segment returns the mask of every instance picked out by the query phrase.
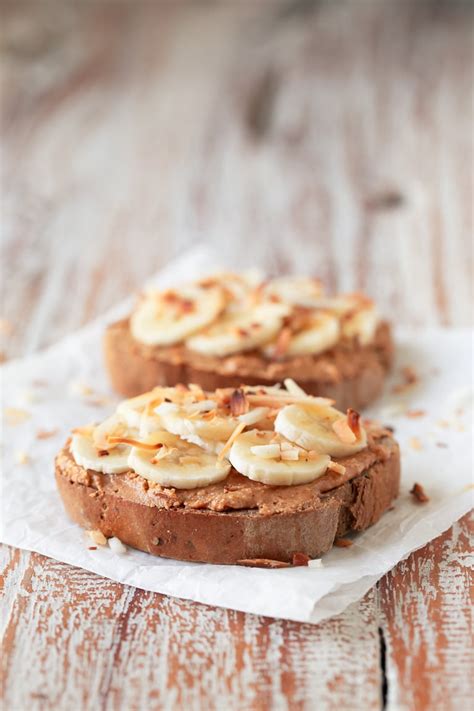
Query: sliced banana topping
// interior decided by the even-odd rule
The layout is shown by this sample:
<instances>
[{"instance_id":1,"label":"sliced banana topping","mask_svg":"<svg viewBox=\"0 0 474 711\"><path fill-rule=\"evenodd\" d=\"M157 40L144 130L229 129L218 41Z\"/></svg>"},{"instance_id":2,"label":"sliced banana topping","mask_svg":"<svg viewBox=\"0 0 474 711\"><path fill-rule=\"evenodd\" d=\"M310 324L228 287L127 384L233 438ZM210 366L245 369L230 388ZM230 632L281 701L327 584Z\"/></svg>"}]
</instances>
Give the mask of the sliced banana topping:
<instances>
[{"instance_id":1,"label":"sliced banana topping","mask_svg":"<svg viewBox=\"0 0 474 711\"><path fill-rule=\"evenodd\" d=\"M238 423L236 419L227 415L219 408L216 401L209 400L196 403L184 404L168 403L164 402L154 410L166 430L181 437L182 439L199 444L205 448L215 450L215 443L221 442L225 443L232 433Z\"/></svg>"},{"instance_id":2,"label":"sliced banana topping","mask_svg":"<svg viewBox=\"0 0 474 711\"><path fill-rule=\"evenodd\" d=\"M171 400L176 398L177 392L175 388L171 387L158 387L141 395L122 401L117 408L117 413L120 414L129 427L139 427L143 413L150 414L157 406L166 400Z\"/></svg>"},{"instance_id":3,"label":"sliced banana topping","mask_svg":"<svg viewBox=\"0 0 474 711\"><path fill-rule=\"evenodd\" d=\"M141 448L132 447L129 458L129 465L136 473L151 481L155 482L165 487L188 489L203 487L222 480L227 476L230 470L230 465L228 461L218 459L216 455L205 451L197 445L185 441L175 435L169 435L166 443L152 451Z\"/></svg>"},{"instance_id":4,"label":"sliced banana topping","mask_svg":"<svg viewBox=\"0 0 474 711\"><path fill-rule=\"evenodd\" d=\"M189 349L206 355L223 356L254 349L272 340L282 328L283 318L288 314L290 309L282 304L262 304L252 309L226 313L213 325L188 339L186 344Z\"/></svg>"},{"instance_id":5,"label":"sliced banana topping","mask_svg":"<svg viewBox=\"0 0 474 711\"><path fill-rule=\"evenodd\" d=\"M174 290L169 290L162 292L150 291L143 296L131 317L130 326L133 337L140 342L150 345L169 345L181 342L196 332L212 323L223 309L226 303L223 289L218 285L203 286L198 284L193 284Z\"/></svg>"},{"instance_id":6,"label":"sliced banana topping","mask_svg":"<svg viewBox=\"0 0 474 711\"><path fill-rule=\"evenodd\" d=\"M305 320L300 319L301 327L292 328L290 318L287 328L283 328L274 342L263 349L267 357L275 358L290 357L305 355L317 355L331 348L338 342L341 332L339 318L329 313L316 311L307 315Z\"/></svg>"},{"instance_id":7,"label":"sliced banana topping","mask_svg":"<svg viewBox=\"0 0 474 711\"><path fill-rule=\"evenodd\" d=\"M272 431L251 430L243 433L238 436L232 446L229 455L229 459L232 465L237 471L251 479L269 485L287 486L301 484L309 482L324 474L330 462L330 456L306 450L286 440Z\"/></svg>"},{"instance_id":8,"label":"sliced banana topping","mask_svg":"<svg viewBox=\"0 0 474 711\"><path fill-rule=\"evenodd\" d=\"M334 346L341 337L356 338L364 346L373 340L379 321L374 304L364 295L356 293L330 297L324 294L321 282L310 277L288 276L266 281L258 269L240 273L222 272L182 287L161 292L149 290L140 299L130 318L131 333L136 340L148 345L165 346L184 343L191 350L210 356L226 356L260 347L268 358L292 357L318 354Z\"/></svg>"},{"instance_id":9,"label":"sliced banana topping","mask_svg":"<svg viewBox=\"0 0 474 711\"><path fill-rule=\"evenodd\" d=\"M335 457L342 457L354 454L367 446L367 434L360 424L358 414L351 410L346 417L335 408L309 401L303 403L290 405L280 410L275 421L275 431L304 448L326 453Z\"/></svg>"},{"instance_id":10,"label":"sliced banana topping","mask_svg":"<svg viewBox=\"0 0 474 711\"><path fill-rule=\"evenodd\" d=\"M187 489L206 486L224 479L232 466L243 475L270 486L288 486L309 482L322 475L328 468L343 474L344 466L330 459L354 454L367 446L367 435L360 423L358 413L349 409L345 415L332 407L329 399L308 396L292 379L287 379L284 386L242 386L236 389L226 388L207 393L195 385L157 388L142 396L121 403L116 412L101 423L74 430L70 450L76 463L88 469L107 474L119 474L130 471L165 486Z\"/></svg>"},{"instance_id":11,"label":"sliced banana topping","mask_svg":"<svg viewBox=\"0 0 474 711\"><path fill-rule=\"evenodd\" d=\"M130 451L130 446L124 445L118 445L110 449L100 449L96 447L93 440L92 431L88 433L84 431L76 431L73 434L70 446L71 453L76 463L86 469L109 474L119 474L129 470L128 458Z\"/></svg>"},{"instance_id":12,"label":"sliced banana topping","mask_svg":"<svg viewBox=\"0 0 474 711\"><path fill-rule=\"evenodd\" d=\"M317 279L299 276L287 276L274 279L267 283L265 288L265 292L268 298L277 299L284 303L312 308L319 307L323 294L323 288L321 282Z\"/></svg>"}]
</instances>

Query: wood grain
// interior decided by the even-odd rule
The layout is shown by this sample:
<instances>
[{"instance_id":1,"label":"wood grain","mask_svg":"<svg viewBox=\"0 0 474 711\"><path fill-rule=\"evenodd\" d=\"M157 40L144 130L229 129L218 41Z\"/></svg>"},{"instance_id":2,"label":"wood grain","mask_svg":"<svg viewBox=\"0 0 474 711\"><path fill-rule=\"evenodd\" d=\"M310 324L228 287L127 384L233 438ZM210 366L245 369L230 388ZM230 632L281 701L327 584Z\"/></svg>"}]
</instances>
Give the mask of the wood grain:
<instances>
[{"instance_id":1,"label":"wood grain","mask_svg":"<svg viewBox=\"0 0 474 711\"><path fill-rule=\"evenodd\" d=\"M407 325L467 325L472 320L473 5L470 1L308 0L257 3L67 2L60 0L1 1L2 261L2 356L14 358L50 344L126 296L171 257L199 240L213 245L235 266L261 265L275 274L291 269L320 275L333 290L365 289L374 295L386 314ZM469 685L470 639L467 518L399 565L358 603L337 617L316 627L225 611L128 588L34 554L2 548L2 687L5 709L59 709L379 709L466 709L472 690Z\"/></svg>"}]
</instances>

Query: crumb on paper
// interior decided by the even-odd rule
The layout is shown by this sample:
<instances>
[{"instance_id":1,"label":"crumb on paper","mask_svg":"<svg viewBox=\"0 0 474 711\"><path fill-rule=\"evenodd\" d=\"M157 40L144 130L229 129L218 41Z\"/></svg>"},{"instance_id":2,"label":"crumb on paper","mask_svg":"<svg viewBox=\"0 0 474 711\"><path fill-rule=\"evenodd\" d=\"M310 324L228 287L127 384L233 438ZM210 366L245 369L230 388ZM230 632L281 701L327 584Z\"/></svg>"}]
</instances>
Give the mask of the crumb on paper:
<instances>
[{"instance_id":1,"label":"crumb on paper","mask_svg":"<svg viewBox=\"0 0 474 711\"><path fill-rule=\"evenodd\" d=\"M423 445L420 439L419 438L414 436L410 438L409 443L410 448L416 451L419 451L423 449Z\"/></svg>"},{"instance_id":2,"label":"crumb on paper","mask_svg":"<svg viewBox=\"0 0 474 711\"><path fill-rule=\"evenodd\" d=\"M24 409L11 407L4 408L4 412L6 424L11 425L17 425L22 423L31 418L31 413Z\"/></svg>"},{"instance_id":3,"label":"crumb on paper","mask_svg":"<svg viewBox=\"0 0 474 711\"><path fill-rule=\"evenodd\" d=\"M97 550L97 546L88 546L88 550Z\"/></svg>"},{"instance_id":4,"label":"crumb on paper","mask_svg":"<svg viewBox=\"0 0 474 711\"><path fill-rule=\"evenodd\" d=\"M392 417L403 416L406 412L408 408L408 403L405 401L401 401L392 403L382 408L380 412L381 419L391 419Z\"/></svg>"},{"instance_id":5,"label":"crumb on paper","mask_svg":"<svg viewBox=\"0 0 474 711\"><path fill-rule=\"evenodd\" d=\"M308 562L308 567L315 568L322 568L323 566L323 562L321 558L316 558L318 559L313 559Z\"/></svg>"},{"instance_id":6,"label":"crumb on paper","mask_svg":"<svg viewBox=\"0 0 474 711\"><path fill-rule=\"evenodd\" d=\"M31 386L43 388L48 386L48 382L46 380L40 379L36 379L31 382Z\"/></svg>"},{"instance_id":7,"label":"crumb on paper","mask_svg":"<svg viewBox=\"0 0 474 711\"><path fill-rule=\"evenodd\" d=\"M407 410L405 413L406 417L413 418L418 418L426 416L426 411L425 411L421 409L414 409L410 410Z\"/></svg>"},{"instance_id":8,"label":"crumb on paper","mask_svg":"<svg viewBox=\"0 0 474 711\"><path fill-rule=\"evenodd\" d=\"M310 562L310 557L304 553L300 552L297 552L293 554L292 559L292 565L296 567L301 566L308 566L309 560Z\"/></svg>"},{"instance_id":9,"label":"crumb on paper","mask_svg":"<svg viewBox=\"0 0 474 711\"><path fill-rule=\"evenodd\" d=\"M430 500L421 484L415 483L413 487L410 491L410 493L418 502L422 503L426 503Z\"/></svg>"},{"instance_id":10,"label":"crumb on paper","mask_svg":"<svg viewBox=\"0 0 474 711\"><path fill-rule=\"evenodd\" d=\"M112 399L110 397L104 396L99 396L91 398L87 398L87 404L93 406L99 407L103 407L112 403Z\"/></svg>"},{"instance_id":11,"label":"crumb on paper","mask_svg":"<svg viewBox=\"0 0 474 711\"><path fill-rule=\"evenodd\" d=\"M12 335L14 331L14 328L12 322L5 318L0 318L0 335L3 336L7 337Z\"/></svg>"},{"instance_id":12,"label":"crumb on paper","mask_svg":"<svg viewBox=\"0 0 474 711\"><path fill-rule=\"evenodd\" d=\"M57 434L59 430L56 428L57 429L47 430L38 430L36 433L36 439L41 440L45 440L53 437Z\"/></svg>"},{"instance_id":13,"label":"crumb on paper","mask_svg":"<svg viewBox=\"0 0 474 711\"><path fill-rule=\"evenodd\" d=\"M339 538L334 541L334 545L337 547L343 548L350 547L353 545L353 541L349 539L345 538Z\"/></svg>"},{"instance_id":14,"label":"crumb on paper","mask_svg":"<svg viewBox=\"0 0 474 711\"><path fill-rule=\"evenodd\" d=\"M99 530L88 530L87 533L91 540L98 545L103 546L107 545L107 539L103 533Z\"/></svg>"},{"instance_id":15,"label":"crumb on paper","mask_svg":"<svg viewBox=\"0 0 474 711\"><path fill-rule=\"evenodd\" d=\"M418 383L420 379L413 367L409 366L404 366L400 372L402 381L392 387L392 392L398 394L402 393L412 388Z\"/></svg>"},{"instance_id":16,"label":"crumb on paper","mask_svg":"<svg viewBox=\"0 0 474 711\"><path fill-rule=\"evenodd\" d=\"M108 538L108 544L111 550L115 553L119 555L124 555L127 551L126 547L119 538L115 537Z\"/></svg>"},{"instance_id":17,"label":"crumb on paper","mask_svg":"<svg viewBox=\"0 0 474 711\"><path fill-rule=\"evenodd\" d=\"M21 465L25 465L30 463L30 458L28 454L24 451L20 450L16 452L15 457L17 463Z\"/></svg>"},{"instance_id":18,"label":"crumb on paper","mask_svg":"<svg viewBox=\"0 0 474 711\"><path fill-rule=\"evenodd\" d=\"M38 402L38 395L31 389L26 389L21 392L20 397L21 402L27 405L30 405L35 403Z\"/></svg>"},{"instance_id":19,"label":"crumb on paper","mask_svg":"<svg viewBox=\"0 0 474 711\"><path fill-rule=\"evenodd\" d=\"M443 442L437 441L436 444L437 447L442 448L448 448L448 444Z\"/></svg>"},{"instance_id":20,"label":"crumb on paper","mask_svg":"<svg viewBox=\"0 0 474 711\"><path fill-rule=\"evenodd\" d=\"M242 559L237 561L237 564L249 567L270 568L286 568L290 567L290 563L287 562L261 558L259 559Z\"/></svg>"},{"instance_id":21,"label":"crumb on paper","mask_svg":"<svg viewBox=\"0 0 474 711\"><path fill-rule=\"evenodd\" d=\"M68 390L71 395L86 397L93 395L94 393L93 389L85 383L81 381L75 380L71 380L68 386Z\"/></svg>"}]
</instances>

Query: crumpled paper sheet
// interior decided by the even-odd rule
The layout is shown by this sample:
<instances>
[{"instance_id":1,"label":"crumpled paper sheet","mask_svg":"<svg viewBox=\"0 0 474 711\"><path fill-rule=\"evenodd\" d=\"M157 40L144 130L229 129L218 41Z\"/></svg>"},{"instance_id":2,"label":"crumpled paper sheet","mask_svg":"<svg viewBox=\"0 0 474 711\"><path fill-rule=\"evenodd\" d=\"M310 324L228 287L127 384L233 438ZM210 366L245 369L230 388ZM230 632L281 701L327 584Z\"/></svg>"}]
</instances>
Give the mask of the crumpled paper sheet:
<instances>
[{"instance_id":1,"label":"crumpled paper sheet","mask_svg":"<svg viewBox=\"0 0 474 711\"><path fill-rule=\"evenodd\" d=\"M274 570L190 563L162 559L130 549L121 556L104 547L89 551L91 541L81 529L67 519L54 483L53 459L72 427L100 419L110 412L117 400L110 390L102 361L101 338L105 324L128 312L131 303L124 303L102 318L44 352L3 366L3 407L5 412L3 459L1 540L10 545L35 551L126 584L182 598L263 615L315 623L336 614L361 597L385 573L410 553L440 534L469 510L472 504L470 413L472 398L467 386L471 383L471 340L469 331L436 329L411 331L397 330L398 363L392 380L400 381L399 366L409 365L421 375L419 383L396 396L388 385L385 398L365 414L393 426L403 452L401 494L393 510L387 513L377 525L354 538L351 548L335 548L323 558L322 568L303 567ZM212 272L219 259L207 249L198 248L167 267L153 282L163 286L181 282L199 273ZM422 484L430 498L427 504L417 503L409 492L415 481ZM38 440L37 433L58 430L54 436ZM423 416L406 417L405 410L422 410ZM8 408L23 409L28 419L12 424L23 417Z\"/></svg>"}]
</instances>

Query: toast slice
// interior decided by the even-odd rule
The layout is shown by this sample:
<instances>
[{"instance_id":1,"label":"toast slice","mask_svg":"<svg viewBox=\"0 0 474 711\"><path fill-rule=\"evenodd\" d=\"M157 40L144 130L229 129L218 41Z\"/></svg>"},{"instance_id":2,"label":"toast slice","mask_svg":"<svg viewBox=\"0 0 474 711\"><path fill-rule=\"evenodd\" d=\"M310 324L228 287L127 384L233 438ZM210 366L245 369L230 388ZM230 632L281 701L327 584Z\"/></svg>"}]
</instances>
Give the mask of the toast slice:
<instances>
[{"instance_id":1,"label":"toast slice","mask_svg":"<svg viewBox=\"0 0 474 711\"><path fill-rule=\"evenodd\" d=\"M376 523L391 506L399 491L400 473L399 447L388 430L370 426L367 449L339 460L345 470L343 475L331 470L313 482L296 486L271 486L250 480L233 470L224 481L199 489L189 490L166 488L150 482L131 471L120 474L103 474L83 468L74 461L67 444L57 457L55 470L57 485L65 507L71 519L86 529L99 530L107 537L115 536L130 546L155 555L189 561L227 564L277 561L290 564L295 553L303 553L312 558L319 558L331 548L335 540L352 532L362 531Z\"/></svg>"},{"instance_id":2,"label":"toast slice","mask_svg":"<svg viewBox=\"0 0 474 711\"><path fill-rule=\"evenodd\" d=\"M316 356L301 356L280 361L269 361L256 351L223 357L205 356L189 350L183 344L170 347L149 346L135 340L132 335L129 320L125 319L110 325L106 330L104 338L105 363L114 389L123 396L132 397L159 385L173 386L178 383L196 383L206 390L228 387L238 387L241 383L270 385L291 377L309 394L332 398L339 408L344 410L350 407L361 410L380 395L393 358L393 346L390 327L386 321L378 325L373 342L361 346L355 339L340 342L331 349Z\"/></svg>"}]
</instances>

